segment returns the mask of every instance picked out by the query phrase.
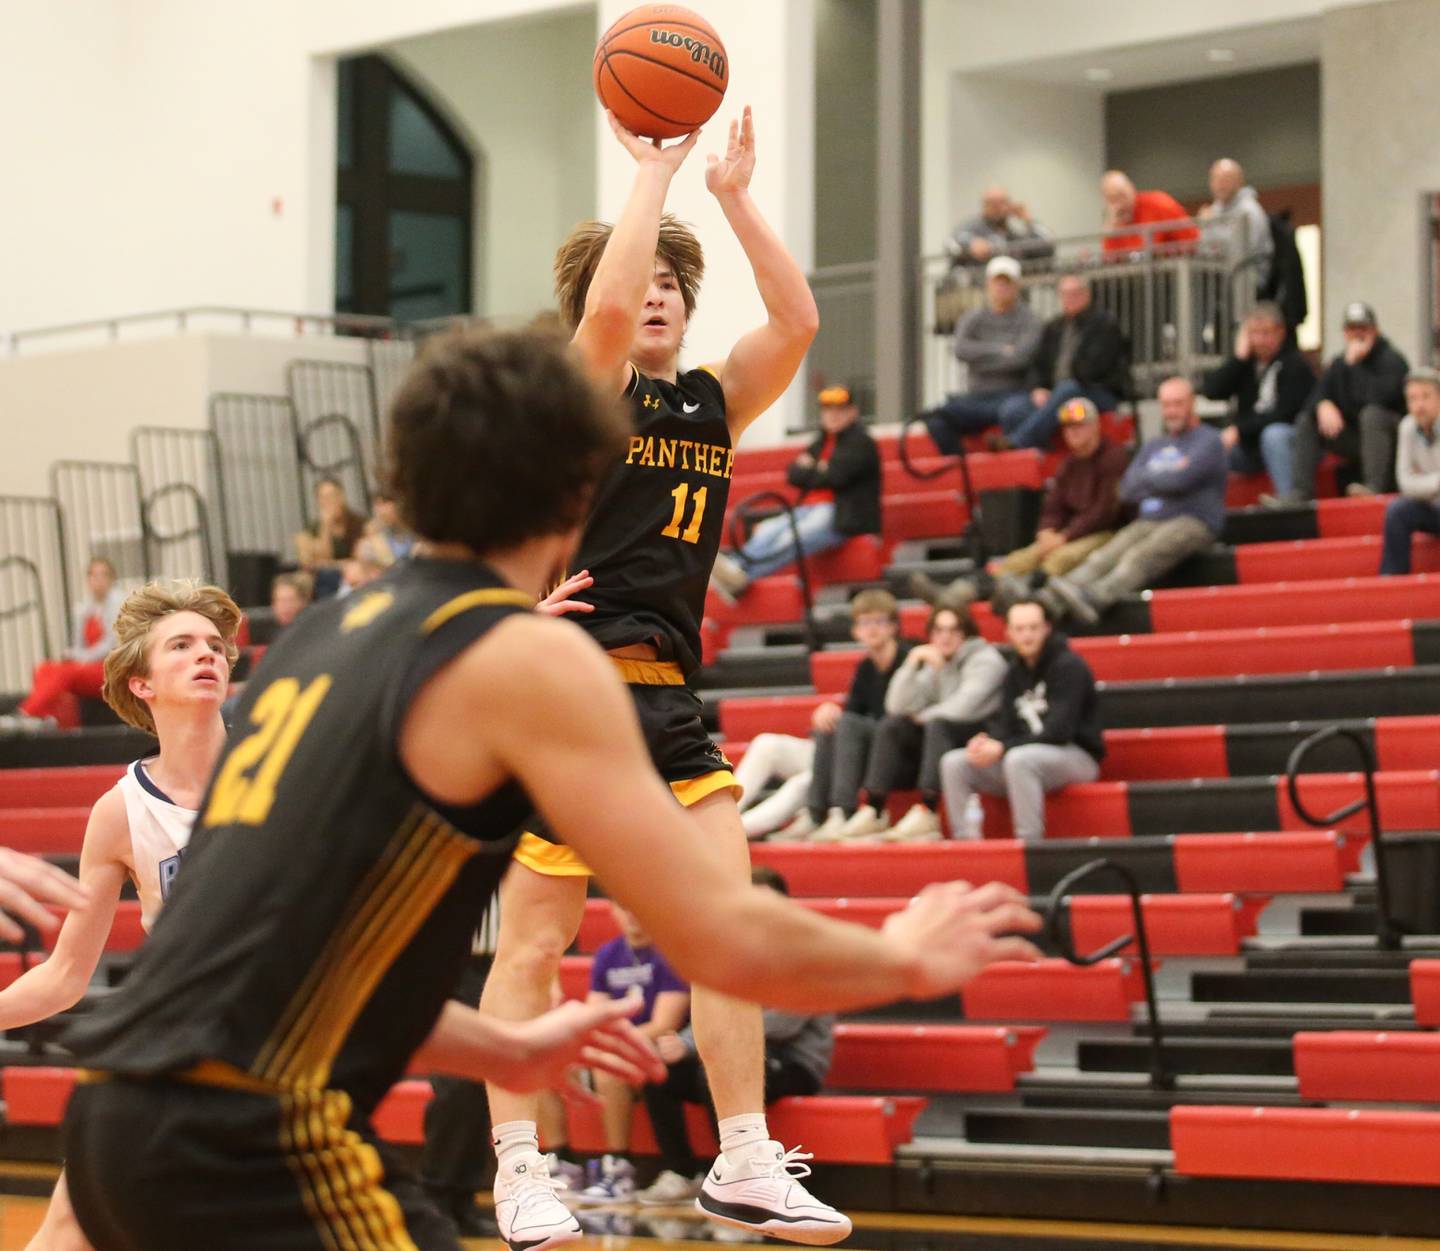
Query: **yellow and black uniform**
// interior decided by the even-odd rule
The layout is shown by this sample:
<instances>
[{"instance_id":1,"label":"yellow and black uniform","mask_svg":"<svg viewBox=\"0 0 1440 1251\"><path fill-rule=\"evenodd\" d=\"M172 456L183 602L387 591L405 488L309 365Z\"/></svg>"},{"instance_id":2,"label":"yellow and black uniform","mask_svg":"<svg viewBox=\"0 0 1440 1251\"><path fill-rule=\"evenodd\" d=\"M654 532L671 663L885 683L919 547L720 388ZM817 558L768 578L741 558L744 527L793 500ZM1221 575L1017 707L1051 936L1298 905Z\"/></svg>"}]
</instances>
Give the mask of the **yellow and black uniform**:
<instances>
[{"instance_id":1,"label":"yellow and black uniform","mask_svg":"<svg viewBox=\"0 0 1440 1251\"><path fill-rule=\"evenodd\" d=\"M432 1029L469 956L473 934L510 859L517 827L533 806L513 782L466 810L435 803L408 777L397 755L397 733L410 702L432 673L533 601L480 564L421 559L401 566L357 595L309 609L271 650L245 693L171 896L123 991L72 1029L65 1041L99 1079L82 1084L70 1107L66 1144L71 1194L81 1224L99 1251L113 1248L392 1251L450 1251L458 1247L452 1228L382 1161L368 1123L372 1111Z\"/></svg>"},{"instance_id":2,"label":"yellow and black uniform","mask_svg":"<svg viewBox=\"0 0 1440 1251\"><path fill-rule=\"evenodd\" d=\"M632 403L635 425L624 459L603 478L574 563L591 574L595 584L583 594L595 611L571 618L609 651L643 643L656 649L655 661L613 658L631 692L653 762L682 803L692 804L719 790L737 788L729 762L710 739L701 722L701 703L687 681L701 666L701 629L708 583L721 543L734 457L721 382L704 367L680 373L674 383L645 375L633 368L626 394ZM589 875L582 861L542 826L534 824L517 849L516 860L539 873L556 876Z\"/></svg>"}]
</instances>

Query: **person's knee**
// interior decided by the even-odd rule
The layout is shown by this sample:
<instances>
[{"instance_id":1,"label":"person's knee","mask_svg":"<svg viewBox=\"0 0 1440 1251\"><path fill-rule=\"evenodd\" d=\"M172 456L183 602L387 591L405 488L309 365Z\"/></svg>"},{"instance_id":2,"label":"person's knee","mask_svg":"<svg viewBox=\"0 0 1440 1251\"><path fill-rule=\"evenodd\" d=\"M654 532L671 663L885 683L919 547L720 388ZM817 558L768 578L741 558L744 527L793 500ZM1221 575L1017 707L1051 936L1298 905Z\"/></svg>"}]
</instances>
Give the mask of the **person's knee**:
<instances>
[{"instance_id":1,"label":"person's knee","mask_svg":"<svg viewBox=\"0 0 1440 1251\"><path fill-rule=\"evenodd\" d=\"M1292 424L1281 422L1274 422L1263 428L1260 438L1262 449L1267 451L1288 450L1293 443L1295 435L1295 429Z\"/></svg>"},{"instance_id":2,"label":"person's knee","mask_svg":"<svg viewBox=\"0 0 1440 1251\"><path fill-rule=\"evenodd\" d=\"M1016 780L1030 780L1037 776L1040 770L1040 764L1037 753L1028 746L1020 746L1010 749L1002 758L1002 771L1008 785Z\"/></svg>"},{"instance_id":3,"label":"person's knee","mask_svg":"<svg viewBox=\"0 0 1440 1251\"><path fill-rule=\"evenodd\" d=\"M1398 426L1400 415L1379 405L1371 403L1361 408L1359 415L1360 425L1364 428L1369 428L1387 432Z\"/></svg>"}]
</instances>

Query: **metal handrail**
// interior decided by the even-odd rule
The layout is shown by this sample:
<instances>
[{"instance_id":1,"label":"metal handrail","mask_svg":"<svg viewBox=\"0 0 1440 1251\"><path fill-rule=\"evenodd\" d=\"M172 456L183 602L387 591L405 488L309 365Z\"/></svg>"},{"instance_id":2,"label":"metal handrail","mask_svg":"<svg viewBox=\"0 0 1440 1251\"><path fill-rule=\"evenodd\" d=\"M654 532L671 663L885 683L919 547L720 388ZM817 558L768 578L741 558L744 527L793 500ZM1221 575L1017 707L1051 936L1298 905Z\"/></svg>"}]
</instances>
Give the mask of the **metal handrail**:
<instances>
[{"instance_id":1,"label":"metal handrail","mask_svg":"<svg viewBox=\"0 0 1440 1251\"><path fill-rule=\"evenodd\" d=\"M782 493L775 491L760 491L747 496L737 505L731 520L730 531L731 544L735 557L743 567L750 563L744 554L745 526L762 507L775 506L786 515L794 547L796 571L801 586L803 618L807 650L812 653L820 650L819 636L814 617L814 605L812 585L793 504Z\"/></svg>"},{"instance_id":2,"label":"metal handrail","mask_svg":"<svg viewBox=\"0 0 1440 1251\"><path fill-rule=\"evenodd\" d=\"M1117 954L1132 943L1136 943L1144 985L1150 1032L1150 1075L1152 1087L1161 1090L1174 1089L1176 1078L1166 1062L1160 1014L1158 1008L1147 928L1143 912L1142 895L1136 878L1124 865L1105 857L1086 863L1068 874L1057 883L1047 900L1045 931L1047 942L1071 963L1082 967L1094 965ZM1130 899L1134 933L1117 938L1084 957L1075 952L1072 935L1063 922L1067 894L1082 880L1107 871L1122 879Z\"/></svg>"},{"instance_id":3,"label":"metal handrail","mask_svg":"<svg viewBox=\"0 0 1440 1251\"><path fill-rule=\"evenodd\" d=\"M983 531L983 507L979 493L975 491L968 464L968 455L962 438L958 443L957 457L961 480L961 489L958 493L966 508L968 520L962 537L977 571L983 570L989 558L989 552ZM918 415L909 419L901 428L898 445L900 461L906 473L917 480L928 481L942 476L948 469L944 465L932 471L921 471L913 463L909 446L909 434L912 426L923 424L923 417Z\"/></svg>"},{"instance_id":4,"label":"metal handrail","mask_svg":"<svg viewBox=\"0 0 1440 1251\"><path fill-rule=\"evenodd\" d=\"M332 413L315 419L297 431L297 443L302 464L318 475L335 474L352 467L358 472L361 487L361 506L367 514L370 508L369 487L366 476L362 444L354 423L344 414ZM339 427L349 447L349 455L333 462L318 463L311 454L311 439L321 430L333 426Z\"/></svg>"},{"instance_id":5,"label":"metal handrail","mask_svg":"<svg viewBox=\"0 0 1440 1251\"><path fill-rule=\"evenodd\" d=\"M0 558L0 570L16 566L29 574L32 586L32 600L0 609L0 620L7 620L34 608L39 616L41 634L47 648L51 643L48 616L45 606L44 585L39 568L34 561L22 555L12 554Z\"/></svg>"},{"instance_id":6,"label":"metal handrail","mask_svg":"<svg viewBox=\"0 0 1440 1251\"><path fill-rule=\"evenodd\" d=\"M1286 766L1287 789L1291 804L1298 816L1316 828L1329 828L1364 809L1369 811L1371 844L1374 854L1376 883L1377 943L1382 949L1397 950L1401 947L1403 932L1391 918L1386 854L1374 777L1377 765L1373 750L1362 734L1349 727L1337 724L1316 731L1297 745L1288 758ZM1360 758L1364 779L1364 795L1322 818L1316 817L1306 809L1300 797L1298 781L1305 758L1317 747L1335 738L1348 740Z\"/></svg>"},{"instance_id":7,"label":"metal handrail","mask_svg":"<svg viewBox=\"0 0 1440 1251\"><path fill-rule=\"evenodd\" d=\"M146 536L159 544L170 544L198 538L202 551L202 559L207 568L207 580L214 581L213 554L207 504L201 492L189 482L172 482L156 489L141 501L142 523ZM174 495L181 495L191 497L196 511L196 524L189 529L169 534L163 534L153 520L153 510L159 501Z\"/></svg>"}]
</instances>

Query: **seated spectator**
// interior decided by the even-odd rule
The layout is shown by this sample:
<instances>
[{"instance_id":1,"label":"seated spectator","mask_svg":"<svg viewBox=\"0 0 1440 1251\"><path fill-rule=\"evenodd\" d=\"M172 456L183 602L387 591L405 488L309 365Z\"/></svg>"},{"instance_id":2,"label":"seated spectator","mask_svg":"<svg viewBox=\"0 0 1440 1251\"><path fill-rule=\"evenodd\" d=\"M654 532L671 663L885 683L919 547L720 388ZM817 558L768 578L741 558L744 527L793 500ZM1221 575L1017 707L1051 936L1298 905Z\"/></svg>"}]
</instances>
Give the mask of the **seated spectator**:
<instances>
[{"instance_id":1,"label":"seated spectator","mask_svg":"<svg viewBox=\"0 0 1440 1251\"><path fill-rule=\"evenodd\" d=\"M738 807L747 837L754 839L778 830L804 810L811 786L815 747L812 739L786 734L765 732L757 735L749 742L742 758L733 770L743 793ZM767 795L765 788L773 781L781 784Z\"/></svg>"},{"instance_id":2,"label":"seated spectator","mask_svg":"<svg viewBox=\"0 0 1440 1251\"><path fill-rule=\"evenodd\" d=\"M997 256L985 267L987 306L970 310L959 321L954 336L954 354L967 368L967 391L951 395L940 406L921 414L936 446L944 454L957 454L962 436L980 432L999 423L1001 408L1007 400L1025 395L1025 377L1040 340L1042 324L1020 297L1020 265L1013 257Z\"/></svg>"},{"instance_id":3,"label":"seated spectator","mask_svg":"<svg viewBox=\"0 0 1440 1251\"><path fill-rule=\"evenodd\" d=\"M1406 358L1379 332L1376 314L1368 304L1356 301L1346 305L1343 317L1344 350L1326 368L1307 408L1295 421L1293 490L1289 495L1269 497L1265 504L1284 506L1314 499L1316 473L1322 453L1329 450L1341 458L1347 473L1359 476L1348 484L1348 495L1388 493L1394 486L1396 432L1405 403L1404 386L1409 367Z\"/></svg>"},{"instance_id":4,"label":"seated spectator","mask_svg":"<svg viewBox=\"0 0 1440 1251\"><path fill-rule=\"evenodd\" d=\"M1005 618L1011 649L1000 708L988 729L972 737L964 747L948 752L941 760L942 787L953 837L979 837L982 831L967 821L971 800L975 792L1008 797L1015 836L1029 841L1045 837L1045 795L1070 784L1096 780L1104 751L1095 681L1088 664L1052 629L1044 605L1032 599L1012 603Z\"/></svg>"},{"instance_id":5,"label":"seated spectator","mask_svg":"<svg viewBox=\"0 0 1440 1251\"><path fill-rule=\"evenodd\" d=\"M844 706L828 701L818 706L812 716L812 751L805 807L791 823L773 835L771 841L791 842L835 839L856 810L875 731L885 713L885 700L890 681L911 650L909 642L899 639L899 610L895 599L888 591L875 589L859 592L851 602L852 637L865 648L865 655L854 674ZM750 813L741 813L748 833L751 829ZM739 767L743 769L750 761L749 752Z\"/></svg>"},{"instance_id":6,"label":"seated spectator","mask_svg":"<svg viewBox=\"0 0 1440 1251\"><path fill-rule=\"evenodd\" d=\"M271 594L271 613L277 633L290 625L311 602L313 597L313 580L309 574L301 572L288 572L276 576L272 581Z\"/></svg>"},{"instance_id":7,"label":"seated spectator","mask_svg":"<svg viewBox=\"0 0 1440 1251\"><path fill-rule=\"evenodd\" d=\"M373 516L366 526L365 537L369 540L372 555L382 565L386 567L411 555L416 537L405 526L399 516L393 495L383 483L372 495Z\"/></svg>"},{"instance_id":8,"label":"seated spectator","mask_svg":"<svg viewBox=\"0 0 1440 1251\"><path fill-rule=\"evenodd\" d=\"M1233 159L1223 158L1213 163L1209 172L1209 186L1214 199L1200 209L1202 239L1234 263L1247 256L1258 254L1262 257L1255 271L1256 286L1260 287L1269 281L1274 245L1269 218L1254 189L1245 183L1243 167Z\"/></svg>"},{"instance_id":9,"label":"seated spectator","mask_svg":"<svg viewBox=\"0 0 1440 1251\"><path fill-rule=\"evenodd\" d=\"M1002 616L1009 602L1030 596L1035 573L1047 576L1067 573L1111 538L1121 522L1123 507L1118 496L1118 485L1130 458L1127 450L1105 438L1097 408L1087 400L1080 398L1067 402L1059 411L1060 428L1068 452L1044 496L1035 541L987 565L995 580L991 606ZM911 575L911 591L933 605L970 603L980 595L980 586L975 576L961 576L943 588L923 574Z\"/></svg>"},{"instance_id":10,"label":"seated spectator","mask_svg":"<svg viewBox=\"0 0 1440 1251\"><path fill-rule=\"evenodd\" d=\"M1185 378L1173 377L1163 381L1158 392L1165 432L1143 444L1122 478L1118 494L1123 501L1137 506L1139 516L1065 577L1052 577L1038 597L1056 622L1070 612L1085 624L1093 624L1122 595L1150 587L1187 557L1213 543L1224 525L1227 476L1225 449L1219 432L1199 421L1193 387Z\"/></svg>"},{"instance_id":11,"label":"seated spectator","mask_svg":"<svg viewBox=\"0 0 1440 1251\"><path fill-rule=\"evenodd\" d=\"M886 715L877 728L864 781L865 802L842 827L835 841L880 838L895 842L926 842L941 839L939 759L948 751L967 742L997 708L1006 665L999 651L982 638L968 609L941 606L931 614L927 644L913 648L890 681L885 700ZM892 792L919 788L920 798L892 828L886 806Z\"/></svg>"},{"instance_id":12,"label":"seated spectator","mask_svg":"<svg viewBox=\"0 0 1440 1251\"><path fill-rule=\"evenodd\" d=\"M1045 258L1053 255L1054 247L1049 232L1031 217L1023 204L1013 201L1004 187L993 184L982 192L981 213L957 226L945 244L953 268L986 266L995 256L1009 256L1020 260Z\"/></svg>"},{"instance_id":13,"label":"seated spectator","mask_svg":"<svg viewBox=\"0 0 1440 1251\"><path fill-rule=\"evenodd\" d=\"M1059 280L1057 291L1062 313L1045 324L1039 345L1026 376L1027 393L1012 398L1002 405L1000 415L1003 437L996 447L1048 448L1057 430L1059 408L1076 397L1088 398L1101 412L1114 410L1126 388L1126 345L1119 323L1110 313L1094 305L1089 280L1070 273Z\"/></svg>"},{"instance_id":14,"label":"seated spectator","mask_svg":"<svg viewBox=\"0 0 1440 1251\"><path fill-rule=\"evenodd\" d=\"M684 1027L689 1017L690 995L688 986L672 969L632 913L612 902L611 912L622 933L597 950L591 968L588 1002L602 1002L634 995L643 999L643 1006L630 1022L651 1041L663 1036L673 1036ZM595 1069L592 1074L595 1091L600 1100L606 1148L594 1183L576 1196L577 1201L584 1204L622 1202L633 1196L635 1169L627 1157L635 1090L622 1079Z\"/></svg>"},{"instance_id":15,"label":"seated spectator","mask_svg":"<svg viewBox=\"0 0 1440 1251\"><path fill-rule=\"evenodd\" d=\"M1411 573L1411 537L1416 533L1440 534L1440 429L1436 429L1440 411L1440 372L1427 367L1410 371L1405 388L1407 415L1399 424L1396 470L1400 495L1388 504L1384 520L1384 541L1380 571L1381 575L1403 575Z\"/></svg>"},{"instance_id":16,"label":"seated spectator","mask_svg":"<svg viewBox=\"0 0 1440 1251\"><path fill-rule=\"evenodd\" d=\"M1199 238L1199 232L1179 202L1168 193L1160 190L1137 191L1132 181L1122 171L1112 170L1103 175L1100 186L1105 205L1104 228L1107 233L1103 246L1107 258L1116 259L1122 254L1145 251L1148 244L1154 251L1173 253L1187 248ZM1148 232L1124 233L1126 227L1147 225L1153 223L1178 223L1173 228Z\"/></svg>"},{"instance_id":17,"label":"seated spectator","mask_svg":"<svg viewBox=\"0 0 1440 1251\"><path fill-rule=\"evenodd\" d=\"M86 581L87 595L74 606L70 644L59 659L42 661L34 671L31 690L14 714L0 718L0 730L24 732L76 728L80 722L79 698L101 699L104 657L115 644L114 624L125 596L116 583L115 568L107 558L92 557L87 567Z\"/></svg>"},{"instance_id":18,"label":"seated spectator","mask_svg":"<svg viewBox=\"0 0 1440 1251\"><path fill-rule=\"evenodd\" d=\"M644 1098L660 1154L661 1172L653 1186L635 1196L644 1204L689 1203L697 1197L705 1166L693 1154L687 1132L684 1110L685 1103L701 1104L715 1122L708 1082L690 1030L661 1035L656 1040L657 1048L670 1069L665 1082L644 1087ZM834 1022L833 1015L808 1015L767 1008L763 1014L764 1046L764 1100L767 1105L781 1098L816 1094L824 1084L833 1058ZM779 873L767 867L752 868L752 880L756 886L788 895L788 885Z\"/></svg>"},{"instance_id":19,"label":"seated spectator","mask_svg":"<svg viewBox=\"0 0 1440 1251\"><path fill-rule=\"evenodd\" d=\"M314 598L325 598L336 593L342 582L341 565L353 555L354 547L365 533L366 519L350 508L344 487L335 477L326 475L317 480L314 489L317 521L293 537L300 568L314 574Z\"/></svg>"},{"instance_id":20,"label":"seated spectator","mask_svg":"<svg viewBox=\"0 0 1440 1251\"><path fill-rule=\"evenodd\" d=\"M1276 494L1289 498L1294 490L1293 461L1294 423L1315 389L1315 376L1305 358L1290 339L1283 312L1276 303L1257 303L1237 333L1233 354L1202 380L1201 391L1208 399L1236 401L1229 424L1221 431L1231 470L1244 474L1269 473Z\"/></svg>"},{"instance_id":21,"label":"seated spectator","mask_svg":"<svg viewBox=\"0 0 1440 1251\"><path fill-rule=\"evenodd\" d=\"M388 561L379 554L380 540L374 535L364 534L356 544L350 557L341 563L341 585L336 593L340 596L348 595L380 578L393 561Z\"/></svg>"},{"instance_id":22,"label":"seated spectator","mask_svg":"<svg viewBox=\"0 0 1440 1251\"><path fill-rule=\"evenodd\" d=\"M880 533L880 458L873 439L862 424L849 387L832 385L819 392L821 435L787 468L787 480L801 491L794 508L801 549L808 556L840 546L853 536ZM719 553L711 583L723 597L732 600L745 592L751 580L774 573L796 560L795 543L789 519L783 515L761 521L744 546L734 555Z\"/></svg>"}]
</instances>

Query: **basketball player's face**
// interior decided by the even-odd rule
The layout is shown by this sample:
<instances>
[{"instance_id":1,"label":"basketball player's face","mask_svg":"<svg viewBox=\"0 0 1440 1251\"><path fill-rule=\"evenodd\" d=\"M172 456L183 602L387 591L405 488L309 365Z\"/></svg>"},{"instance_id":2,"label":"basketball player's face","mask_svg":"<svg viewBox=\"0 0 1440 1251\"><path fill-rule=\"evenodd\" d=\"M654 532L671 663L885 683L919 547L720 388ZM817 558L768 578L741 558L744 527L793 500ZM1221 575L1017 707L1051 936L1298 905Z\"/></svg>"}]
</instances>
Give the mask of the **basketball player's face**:
<instances>
[{"instance_id":1,"label":"basketball player's face","mask_svg":"<svg viewBox=\"0 0 1440 1251\"><path fill-rule=\"evenodd\" d=\"M222 637L212 622L195 612L179 612L165 617L152 628L148 652L149 672L147 678L131 680L144 683L146 689L135 692L154 706L182 707L198 704L218 708L228 691L229 669Z\"/></svg>"},{"instance_id":2,"label":"basketball player's face","mask_svg":"<svg viewBox=\"0 0 1440 1251\"><path fill-rule=\"evenodd\" d=\"M653 276L641 311L640 322L632 352L633 359L649 372L668 369L678 355L686 326L686 310L678 281L667 263L657 260Z\"/></svg>"}]
</instances>

